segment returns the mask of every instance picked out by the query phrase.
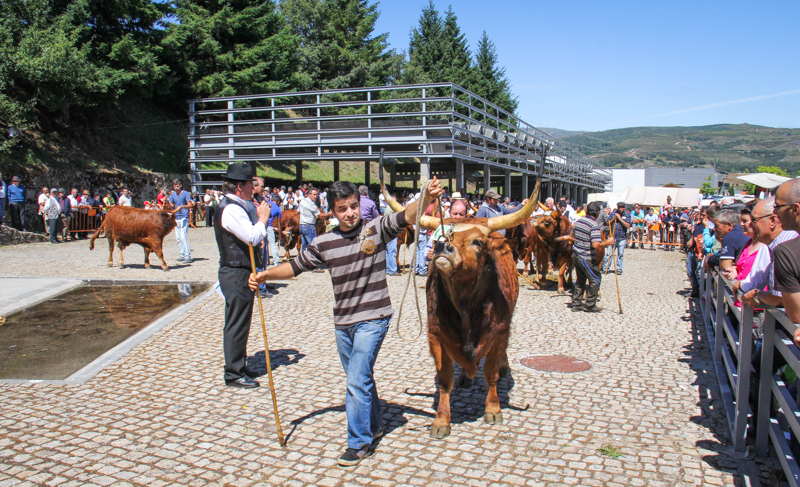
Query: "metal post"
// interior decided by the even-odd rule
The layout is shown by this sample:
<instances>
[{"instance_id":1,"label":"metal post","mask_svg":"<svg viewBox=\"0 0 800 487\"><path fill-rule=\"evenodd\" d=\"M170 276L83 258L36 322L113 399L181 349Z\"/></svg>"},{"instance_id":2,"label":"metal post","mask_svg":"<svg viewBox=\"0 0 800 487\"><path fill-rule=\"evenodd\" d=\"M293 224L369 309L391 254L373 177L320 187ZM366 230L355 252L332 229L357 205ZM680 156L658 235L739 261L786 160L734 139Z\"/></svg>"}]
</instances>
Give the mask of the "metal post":
<instances>
[{"instance_id":1,"label":"metal post","mask_svg":"<svg viewBox=\"0 0 800 487\"><path fill-rule=\"evenodd\" d=\"M272 109L270 110L271 114L271 118L273 121L271 124L271 132L273 133L272 138L272 146L273 144L272 152L272 156L276 158L276 150L275 146L276 142L275 131L275 122L274 124L275 116L275 99L271 97L271 105Z\"/></svg>"},{"instance_id":2,"label":"metal post","mask_svg":"<svg viewBox=\"0 0 800 487\"><path fill-rule=\"evenodd\" d=\"M317 105L317 132L318 130L317 139L318 144L317 149L317 155L321 157L321 118L320 120L321 114L321 107L318 106L321 104L321 96L318 94L316 98Z\"/></svg>"},{"instance_id":3,"label":"metal post","mask_svg":"<svg viewBox=\"0 0 800 487\"><path fill-rule=\"evenodd\" d=\"M396 191L396 161L392 160L391 164L390 183L390 188L391 186L392 191Z\"/></svg>"},{"instance_id":4,"label":"metal post","mask_svg":"<svg viewBox=\"0 0 800 487\"><path fill-rule=\"evenodd\" d=\"M753 308L746 306L742 306L742 319L739 325L739 350L737 356L739 378L736 391L736 403L733 438L735 450L740 452L745 451L746 443L746 434L749 405L750 381L750 375L753 341L752 337L753 323Z\"/></svg>"},{"instance_id":5,"label":"metal post","mask_svg":"<svg viewBox=\"0 0 800 487\"><path fill-rule=\"evenodd\" d=\"M191 191L196 194L197 190L197 184L198 177L197 170L201 167L199 163L193 162L196 158L196 142L194 137L196 133L195 103L191 100L189 103L189 154L191 177Z\"/></svg>"},{"instance_id":6,"label":"metal post","mask_svg":"<svg viewBox=\"0 0 800 487\"><path fill-rule=\"evenodd\" d=\"M490 189L491 181L491 170L489 165L485 163L484 168L484 173L483 177L484 181L483 185L484 185L483 189L484 193Z\"/></svg>"},{"instance_id":7,"label":"metal post","mask_svg":"<svg viewBox=\"0 0 800 487\"><path fill-rule=\"evenodd\" d=\"M464 178L464 163L462 159L457 159L455 164L456 168L456 186L455 191L461 191L462 188L466 188Z\"/></svg>"},{"instance_id":8,"label":"metal post","mask_svg":"<svg viewBox=\"0 0 800 487\"><path fill-rule=\"evenodd\" d=\"M333 163L333 180L335 181L339 181L340 179L340 163L338 160L334 160Z\"/></svg>"},{"instance_id":9,"label":"metal post","mask_svg":"<svg viewBox=\"0 0 800 487\"><path fill-rule=\"evenodd\" d=\"M368 186L370 183L370 168L371 170L370 161L365 159L364 164L364 184Z\"/></svg>"},{"instance_id":10,"label":"metal post","mask_svg":"<svg viewBox=\"0 0 800 487\"><path fill-rule=\"evenodd\" d=\"M368 118L367 120L368 124L368 128L371 129L372 127L372 107L371 103L369 103L367 107ZM369 155L372 155L373 151L372 142L372 130L368 134L368 139L370 143L368 150ZM367 91L367 102L371 102L371 91Z\"/></svg>"},{"instance_id":11,"label":"metal post","mask_svg":"<svg viewBox=\"0 0 800 487\"><path fill-rule=\"evenodd\" d=\"M296 175L297 183L300 187L302 185L303 181L303 165L302 160L300 160L295 162Z\"/></svg>"},{"instance_id":12,"label":"metal post","mask_svg":"<svg viewBox=\"0 0 800 487\"><path fill-rule=\"evenodd\" d=\"M234 140L232 136L234 133L234 127L231 123L228 126L228 135L229 133L228 142L229 147L228 154L229 162L235 159ZM234 115L233 111L234 107L234 103L232 100L227 102L227 107L229 111L227 115L227 122L234 122Z\"/></svg>"},{"instance_id":13,"label":"metal post","mask_svg":"<svg viewBox=\"0 0 800 487\"><path fill-rule=\"evenodd\" d=\"M522 187L523 199L529 197L529 192L528 188L529 182L529 176L527 173L523 173L522 176Z\"/></svg>"},{"instance_id":14,"label":"metal post","mask_svg":"<svg viewBox=\"0 0 800 487\"><path fill-rule=\"evenodd\" d=\"M506 169L505 172L504 188L504 192L503 196L506 197L511 197L511 173L510 169Z\"/></svg>"},{"instance_id":15,"label":"metal post","mask_svg":"<svg viewBox=\"0 0 800 487\"><path fill-rule=\"evenodd\" d=\"M771 389L773 369L774 345L776 320L771 310L767 310L764 315L761 356L759 376L759 388L757 405L756 432L756 451L758 455L764 457L768 456L769 436L769 431L771 427L770 416L770 407L772 394Z\"/></svg>"},{"instance_id":16,"label":"metal post","mask_svg":"<svg viewBox=\"0 0 800 487\"><path fill-rule=\"evenodd\" d=\"M714 330L715 336L715 344L713 357L714 361L718 362L722 360L721 354L724 343L724 338L725 298L724 286L725 286L721 273L719 273L716 278L716 290L717 294L715 316L716 317Z\"/></svg>"}]
</instances>

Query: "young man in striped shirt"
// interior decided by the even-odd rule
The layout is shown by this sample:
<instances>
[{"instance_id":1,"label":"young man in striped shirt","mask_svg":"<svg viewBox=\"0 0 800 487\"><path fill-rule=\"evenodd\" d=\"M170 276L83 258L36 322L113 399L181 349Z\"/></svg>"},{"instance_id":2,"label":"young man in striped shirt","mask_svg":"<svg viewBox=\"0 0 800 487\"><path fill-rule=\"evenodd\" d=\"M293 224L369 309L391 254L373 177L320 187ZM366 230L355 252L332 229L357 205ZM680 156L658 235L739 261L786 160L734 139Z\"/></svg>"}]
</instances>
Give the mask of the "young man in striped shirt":
<instances>
[{"instance_id":1,"label":"young man in striped shirt","mask_svg":"<svg viewBox=\"0 0 800 487\"><path fill-rule=\"evenodd\" d=\"M363 224L361 217L358 186L350 182L337 181L328 188L328 199L334 216L340 224L330 232L318 236L294 260L251 276L249 283L250 289L256 289L259 283L269 280L289 279L324 264L329 268L334 291L335 302L333 311L337 349L347 377L346 404L348 447L338 460L341 466L356 465L369 454L371 443L383 434L379 401L373 374L373 367L393 314L386 279L386 244L395 238L408 225L415 224L417 204L425 208L443 192L440 183L435 176L422 198L407 206L403 212L385 215Z\"/></svg>"},{"instance_id":2,"label":"young man in striped shirt","mask_svg":"<svg viewBox=\"0 0 800 487\"><path fill-rule=\"evenodd\" d=\"M601 211L600 202L592 202L587 207L586 216L575 222L572 234L574 238L573 251L573 264L576 271L576 278L573 289L572 308L573 312L585 311L590 312L598 312L603 309L596 304L602 277L597 256L597 250L613 245L615 241L614 236L603 241L601 230L596 220ZM584 292L587 297L584 304Z\"/></svg>"}]
</instances>

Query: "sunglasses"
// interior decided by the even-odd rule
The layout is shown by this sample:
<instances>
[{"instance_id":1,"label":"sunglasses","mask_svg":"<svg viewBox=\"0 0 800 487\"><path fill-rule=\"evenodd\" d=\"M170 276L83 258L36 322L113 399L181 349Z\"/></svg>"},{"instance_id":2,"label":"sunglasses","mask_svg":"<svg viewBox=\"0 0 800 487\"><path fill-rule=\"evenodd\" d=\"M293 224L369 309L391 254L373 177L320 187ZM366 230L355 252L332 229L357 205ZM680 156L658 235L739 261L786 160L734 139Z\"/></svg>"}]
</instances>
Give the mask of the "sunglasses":
<instances>
[{"instance_id":1,"label":"sunglasses","mask_svg":"<svg viewBox=\"0 0 800 487\"><path fill-rule=\"evenodd\" d=\"M774 214L770 214L755 218L753 218L751 217L750 225L753 225L763 218L767 218L771 216L774 216Z\"/></svg>"},{"instance_id":2,"label":"sunglasses","mask_svg":"<svg viewBox=\"0 0 800 487\"><path fill-rule=\"evenodd\" d=\"M781 208L788 206L792 206L794 204L784 204L782 205L774 205L773 213L774 212L776 212Z\"/></svg>"}]
</instances>

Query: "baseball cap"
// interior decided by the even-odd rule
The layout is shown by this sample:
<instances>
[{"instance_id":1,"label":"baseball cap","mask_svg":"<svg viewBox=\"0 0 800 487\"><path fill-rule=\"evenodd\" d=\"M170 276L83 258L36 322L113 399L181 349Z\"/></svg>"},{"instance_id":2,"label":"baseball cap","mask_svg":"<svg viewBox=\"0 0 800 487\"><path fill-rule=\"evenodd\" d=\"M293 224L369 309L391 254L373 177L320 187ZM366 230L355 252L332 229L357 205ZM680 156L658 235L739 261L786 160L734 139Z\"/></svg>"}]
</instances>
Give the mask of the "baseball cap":
<instances>
[{"instance_id":1,"label":"baseball cap","mask_svg":"<svg viewBox=\"0 0 800 487\"><path fill-rule=\"evenodd\" d=\"M485 196L488 198L498 199L501 197L500 196L497 192L492 189L488 189L490 190L486 191Z\"/></svg>"},{"instance_id":2,"label":"baseball cap","mask_svg":"<svg viewBox=\"0 0 800 487\"><path fill-rule=\"evenodd\" d=\"M20 181L20 180L19 176L13 176L12 178L12 182Z\"/></svg>"},{"instance_id":3,"label":"baseball cap","mask_svg":"<svg viewBox=\"0 0 800 487\"><path fill-rule=\"evenodd\" d=\"M453 200L460 199L464 199L460 192L453 192L451 198Z\"/></svg>"}]
</instances>

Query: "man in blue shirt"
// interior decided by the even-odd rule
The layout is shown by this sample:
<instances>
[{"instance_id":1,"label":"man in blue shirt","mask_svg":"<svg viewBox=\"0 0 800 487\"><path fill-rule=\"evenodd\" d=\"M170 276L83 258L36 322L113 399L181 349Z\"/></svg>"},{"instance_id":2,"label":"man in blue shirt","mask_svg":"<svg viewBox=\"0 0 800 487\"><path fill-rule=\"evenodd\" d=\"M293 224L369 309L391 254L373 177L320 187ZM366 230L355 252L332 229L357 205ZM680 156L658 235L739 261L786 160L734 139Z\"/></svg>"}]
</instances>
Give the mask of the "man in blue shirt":
<instances>
[{"instance_id":1,"label":"man in blue shirt","mask_svg":"<svg viewBox=\"0 0 800 487\"><path fill-rule=\"evenodd\" d=\"M723 236L722 241L722 247L719 252L710 256L706 261L705 266L707 270L718 267L721 270L725 270L734 265L744 247L748 244L750 238L744 235L743 231L739 222L739 214L731 210L724 210L719 212L715 216L715 229Z\"/></svg>"},{"instance_id":2,"label":"man in blue shirt","mask_svg":"<svg viewBox=\"0 0 800 487\"><path fill-rule=\"evenodd\" d=\"M179 254L177 262L192 263L188 238L189 217L190 215L189 208L193 207L194 205L191 195L188 191L182 190L182 182L176 178L173 182L174 192L169 196L169 200L176 209L179 206L184 206L176 214L176 239L178 244Z\"/></svg>"},{"instance_id":3,"label":"man in blue shirt","mask_svg":"<svg viewBox=\"0 0 800 487\"><path fill-rule=\"evenodd\" d=\"M611 225L614 231L614 248L613 252L616 253L616 273L622 276L624 250L627 242L626 235L632 223L631 214L625 208L625 203L621 201L617 203L617 209L613 214L609 215L609 219L606 225ZM611 256L612 252L606 251L604 257L603 268L603 272L607 274L610 269Z\"/></svg>"},{"instance_id":4,"label":"man in blue shirt","mask_svg":"<svg viewBox=\"0 0 800 487\"><path fill-rule=\"evenodd\" d=\"M4 212L6 204L6 200L7 186L5 182L2 177L2 175L0 172L0 227L3 224Z\"/></svg>"},{"instance_id":5,"label":"man in blue shirt","mask_svg":"<svg viewBox=\"0 0 800 487\"><path fill-rule=\"evenodd\" d=\"M7 187L7 196L12 222L12 227L20 231L24 231L24 213L26 202L26 194L25 189L21 187L20 178L17 176L13 176L11 185Z\"/></svg>"},{"instance_id":6,"label":"man in blue shirt","mask_svg":"<svg viewBox=\"0 0 800 487\"><path fill-rule=\"evenodd\" d=\"M500 204L501 197L497 192L490 188L485 194L485 201L479 208L475 217L478 218L489 218L512 213L520 210L523 206L519 206L513 209L508 209ZM498 232L499 233L505 236L505 229Z\"/></svg>"},{"instance_id":7,"label":"man in blue shirt","mask_svg":"<svg viewBox=\"0 0 800 487\"><path fill-rule=\"evenodd\" d=\"M278 240L276 233L276 228L272 226L276 218L280 221L282 214L280 207L281 199L278 194L273 194L270 201L271 211L266 230L267 230L269 253L275 266L280 265ZM265 262L266 265L269 262Z\"/></svg>"}]
</instances>

